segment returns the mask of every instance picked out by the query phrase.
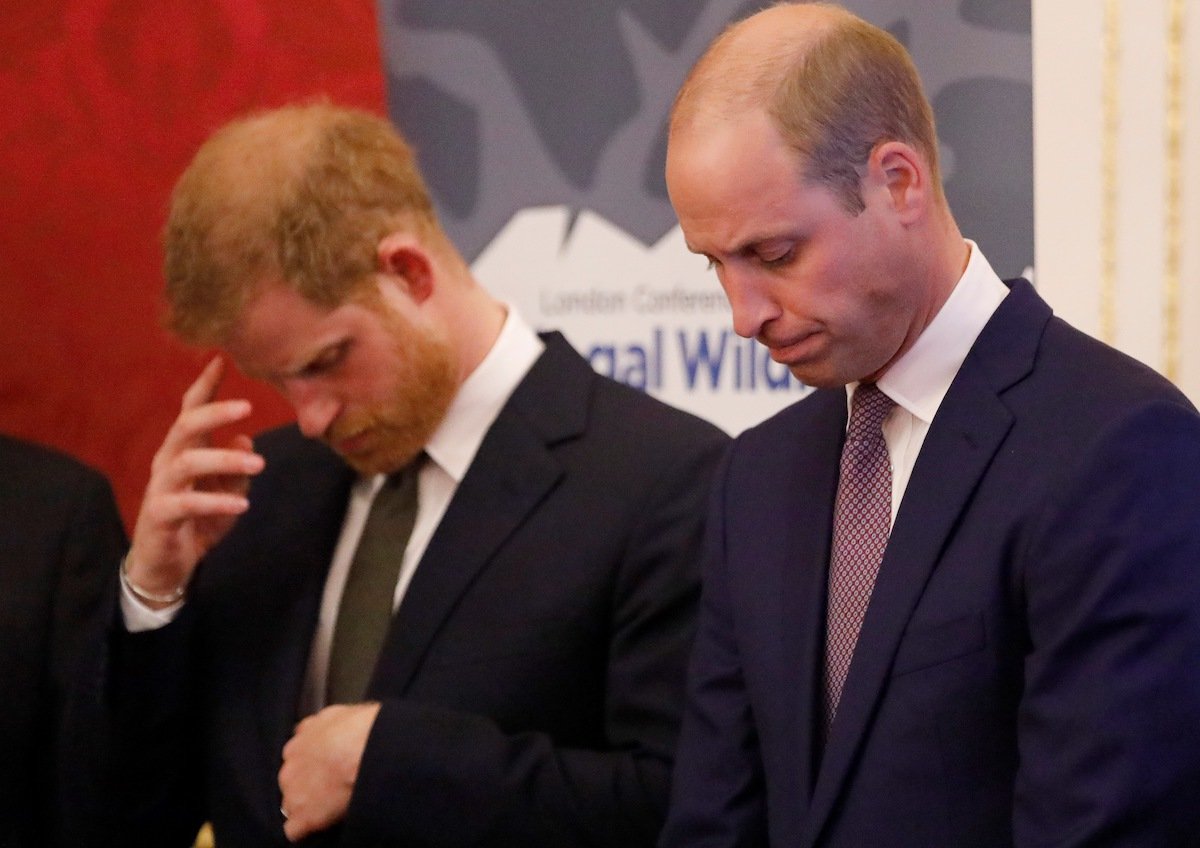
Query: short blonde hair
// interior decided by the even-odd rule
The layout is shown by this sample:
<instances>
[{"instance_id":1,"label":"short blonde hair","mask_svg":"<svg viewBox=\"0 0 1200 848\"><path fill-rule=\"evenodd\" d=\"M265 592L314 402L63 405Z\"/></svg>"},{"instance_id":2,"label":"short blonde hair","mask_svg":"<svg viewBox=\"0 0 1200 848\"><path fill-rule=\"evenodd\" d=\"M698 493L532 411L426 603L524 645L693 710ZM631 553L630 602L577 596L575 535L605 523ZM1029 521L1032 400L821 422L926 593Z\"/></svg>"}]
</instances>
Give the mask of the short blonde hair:
<instances>
[{"instance_id":1,"label":"short blonde hair","mask_svg":"<svg viewBox=\"0 0 1200 848\"><path fill-rule=\"evenodd\" d=\"M676 100L672 122L696 118L701 109L716 109L721 116L736 120L738 113L751 108L765 109L783 139L798 155L806 178L831 189L850 213L862 211L861 177L871 151L880 141L904 141L919 151L929 164L936 192L942 197L934 116L916 69L906 50L892 35L831 3L780 3L760 14L773 16L768 33L759 25L753 45L747 45L742 37L757 16L735 24L718 37L690 73Z\"/></svg>"},{"instance_id":2,"label":"short blonde hair","mask_svg":"<svg viewBox=\"0 0 1200 848\"><path fill-rule=\"evenodd\" d=\"M794 61L775 92L768 108L782 136L803 159L806 177L835 191L846 210L856 213L862 210L861 180L864 167L876 143L895 140L908 143L922 154L930 166L935 190L941 192L935 122L915 67L903 46L891 34L851 15L842 25L831 28Z\"/></svg>"},{"instance_id":3,"label":"short blonde hair","mask_svg":"<svg viewBox=\"0 0 1200 848\"><path fill-rule=\"evenodd\" d=\"M168 328L187 341L199 344L221 344L258 288L268 281L282 281L316 304L335 307L363 288L377 267L376 248L382 237L400 227L410 227L427 236L442 235L411 147L387 120L367 112L319 102L252 114L224 126L204 143L175 186L164 236Z\"/></svg>"}]
</instances>

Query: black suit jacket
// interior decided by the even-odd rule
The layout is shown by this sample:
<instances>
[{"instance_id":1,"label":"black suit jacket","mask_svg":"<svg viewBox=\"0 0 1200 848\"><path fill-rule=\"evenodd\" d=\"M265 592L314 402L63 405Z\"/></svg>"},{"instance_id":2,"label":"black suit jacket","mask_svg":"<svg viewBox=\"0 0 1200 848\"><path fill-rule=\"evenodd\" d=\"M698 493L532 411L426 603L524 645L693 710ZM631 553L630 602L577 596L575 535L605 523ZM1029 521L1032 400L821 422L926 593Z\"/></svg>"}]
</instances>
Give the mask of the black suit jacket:
<instances>
[{"instance_id":1,"label":"black suit jacket","mask_svg":"<svg viewBox=\"0 0 1200 848\"><path fill-rule=\"evenodd\" d=\"M1151 371L1058 321L1025 281L1018 281L974 344L933 420L896 517L830 736L822 754L815 729L822 663L827 567L846 407L844 390L820 391L738 438L715 485L700 619L665 846L828 848L967 846L1182 846L1200 843L1200 548L1200 418L1180 393Z\"/></svg>"},{"instance_id":2,"label":"black suit jacket","mask_svg":"<svg viewBox=\"0 0 1200 848\"><path fill-rule=\"evenodd\" d=\"M101 610L102 586L115 572L127 542L109 484L101 474L56 451L0 436L0 684L4 688L0 710L0 847L16 848L70 841L60 830L63 783L74 767L75 751L62 734L67 695L79 669L81 646L94 627Z\"/></svg>"},{"instance_id":3,"label":"black suit jacket","mask_svg":"<svg viewBox=\"0 0 1200 848\"><path fill-rule=\"evenodd\" d=\"M383 704L370 737L347 819L324 840L346 845L634 846L652 844L662 821L698 588L700 534L710 473L727 439L707 424L597 375L560 337L555 335L491 427L424 555L392 624L368 693ZM277 778L282 748L292 731L325 577L341 526L353 475L333 453L288 428L261 439L267 470L252 484L250 510L199 568L182 614L169 626L151 634L116 634L110 680L122 746L113 758L130 793L117 803L135 825L119 844L186 845L202 818L210 817L220 846L283 844Z\"/></svg>"}]
</instances>

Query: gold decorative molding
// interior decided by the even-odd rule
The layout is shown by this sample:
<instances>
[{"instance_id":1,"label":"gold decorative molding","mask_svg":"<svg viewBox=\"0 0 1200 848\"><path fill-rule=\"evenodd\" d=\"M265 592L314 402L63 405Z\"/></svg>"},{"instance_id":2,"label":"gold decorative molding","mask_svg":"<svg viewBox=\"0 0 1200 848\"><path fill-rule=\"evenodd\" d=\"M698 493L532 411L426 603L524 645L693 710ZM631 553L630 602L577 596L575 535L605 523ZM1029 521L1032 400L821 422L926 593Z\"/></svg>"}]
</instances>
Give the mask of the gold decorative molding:
<instances>
[{"instance_id":1,"label":"gold decorative molding","mask_svg":"<svg viewBox=\"0 0 1200 848\"><path fill-rule=\"evenodd\" d=\"M1100 247L1101 273L1099 307L1100 338L1109 344L1115 344L1117 331L1116 320L1117 264L1117 229L1119 206L1119 185L1118 148L1120 128L1120 115L1119 78L1121 54L1120 46L1121 36L1120 0L1105 0L1103 15L1103 54L1101 88L1102 121L1100 166L1101 170Z\"/></svg>"},{"instance_id":2,"label":"gold decorative molding","mask_svg":"<svg viewBox=\"0 0 1200 848\"><path fill-rule=\"evenodd\" d=\"M1164 159L1164 267L1163 290L1163 351L1164 375L1177 383L1180 375L1181 350L1181 299L1183 172L1184 107L1183 98L1184 76L1185 0L1168 0L1166 43Z\"/></svg>"}]
</instances>

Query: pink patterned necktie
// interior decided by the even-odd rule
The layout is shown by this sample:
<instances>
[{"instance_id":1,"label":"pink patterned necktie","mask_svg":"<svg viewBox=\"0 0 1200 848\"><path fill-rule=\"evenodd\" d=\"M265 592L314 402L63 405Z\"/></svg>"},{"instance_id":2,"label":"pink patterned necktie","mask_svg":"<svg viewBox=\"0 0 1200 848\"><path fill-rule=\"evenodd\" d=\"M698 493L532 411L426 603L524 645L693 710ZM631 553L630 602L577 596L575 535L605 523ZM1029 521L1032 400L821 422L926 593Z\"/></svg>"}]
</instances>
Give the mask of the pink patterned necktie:
<instances>
[{"instance_id":1,"label":"pink patterned necktie","mask_svg":"<svg viewBox=\"0 0 1200 848\"><path fill-rule=\"evenodd\" d=\"M860 630L891 529L891 500L892 472L882 429L883 419L896 404L872 383L862 383L854 391L847 434L841 457L828 585L825 662L824 717L826 735L833 722Z\"/></svg>"}]
</instances>

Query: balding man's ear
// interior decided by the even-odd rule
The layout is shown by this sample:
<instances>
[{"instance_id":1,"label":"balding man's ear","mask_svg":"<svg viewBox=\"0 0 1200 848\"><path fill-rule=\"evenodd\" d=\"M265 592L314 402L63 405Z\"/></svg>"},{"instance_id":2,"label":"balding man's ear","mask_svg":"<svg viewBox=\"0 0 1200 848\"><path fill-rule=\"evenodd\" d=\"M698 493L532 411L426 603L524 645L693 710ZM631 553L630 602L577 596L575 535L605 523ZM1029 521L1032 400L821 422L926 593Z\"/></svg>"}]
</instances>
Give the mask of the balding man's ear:
<instances>
[{"instance_id":1,"label":"balding man's ear","mask_svg":"<svg viewBox=\"0 0 1200 848\"><path fill-rule=\"evenodd\" d=\"M419 305L432 294L435 283L435 272L433 262L428 252L416 237L409 233L394 232L381 239L377 247L377 259L379 272L389 277L398 285Z\"/></svg>"},{"instance_id":2,"label":"balding man's ear","mask_svg":"<svg viewBox=\"0 0 1200 848\"><path fill-rule=\"evenodd\" d=\"M868 162L868 179L879 188L886 190L891 207L903 223L912 223L924 214L933 196L930 183L931 173L922 157L911 145L897 141L880 142L872 149Z\"/></svg>"}]
</instances>

